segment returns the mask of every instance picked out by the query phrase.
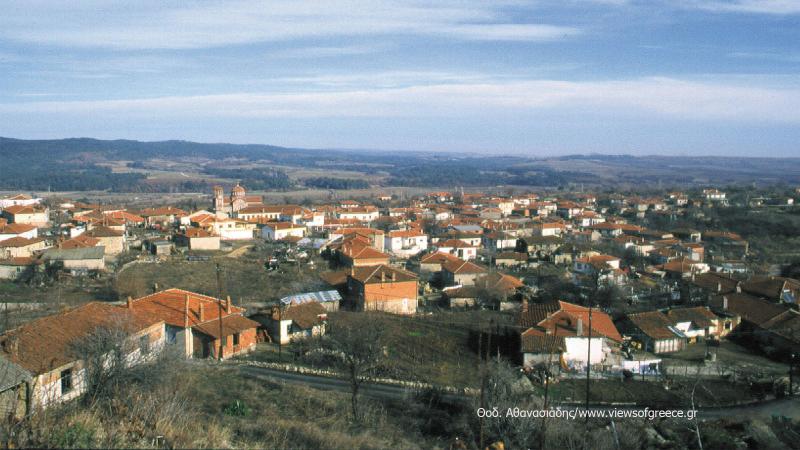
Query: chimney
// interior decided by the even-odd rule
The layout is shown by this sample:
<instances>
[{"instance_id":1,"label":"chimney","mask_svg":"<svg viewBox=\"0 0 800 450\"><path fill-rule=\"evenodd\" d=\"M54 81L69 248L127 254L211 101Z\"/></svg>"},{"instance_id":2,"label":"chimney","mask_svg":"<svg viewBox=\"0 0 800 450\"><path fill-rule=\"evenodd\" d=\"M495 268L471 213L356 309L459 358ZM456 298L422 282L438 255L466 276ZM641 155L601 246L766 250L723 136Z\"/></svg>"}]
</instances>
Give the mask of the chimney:
<instances>
[{"instance_id":1,"label":"chimney","mask_svg":"<svg viewBox=\"0 0 800 450\"><path fill-rule=\"evenodd\" d=\"M741 293L742 292L741 283L739 283L741 282L737 283L736 287L736 291L737 293Z\"/></svg>"},{"instance_id":2,"label":"chimney","mask_svg":"<svg viewBox=\"0 0 800 450\"><path fill-rule=\"evenodd\" d=\"M390 274L390 278L392 282L396 281L396 276L395 272L393 272Z\"/></svg>"},{"instance_id":3,"label":"chimney","mask_svg":"<svg viewBox=\"0 0 800 450\"><path fill-rule=\"evenodd\" d=\"M190 295L186 294L184 304L184 328L189 328L189 296Z\"/></svg>"},{"instance_id":4,"label":"chimney","mask_svg":"<svg viewBox=\"0 0 800 450\"><path fill-rule=\"evenodd\" d=\"M383 271L381 271L381 283L384 283L386 280L386 273Z\"/></svg>"},{"instance_id":5,"label":"chimney","mask_svg":"<svg viewBox=\"0 0 800 450\"><path fill-rule=\"evenodd\" d=\"M722 291L722 287L721 282L718 282L717 285L717 292L721 292Z\"/></svg>"},{"instance_id":6,"label":"chimney","mask_svg":"<svg viewBox=\"0 0 800 450\"><path fill-rule=\"evenodd\" d=\"M199 320L201 323L205 321L205 305L204 303L200 303L199 308Z\"/></svg>"},{"instance_id":7,"label":"chimney","mask_svg":"<svg viewBox=\"0 0 800 450\"><path fill-rule=\"evenodd\" d=\"M232 310L232 304L231 297L229 296L227 296L226 303L226 312L227 314L231 314Z\"/></svg>"},{"instance_id":8,"label":"chimney","mask_svg":"<svg viewBox=\"0 0 800 450\"><path fill-rule=\"evenodd\" d=\"M728 300L727 296L723 296L723 310L727 310L728 308Z\"/></svg>"},{"instance_id":9,"label":"chimney","mask_svg":"<svg viewBox=\"0 0 800 450\"><path fill-rule=\"evenodd\" d=\"M159 291L159 287L158 283L154 283L154 293Z\"/></svg>"},{"instance_id":10,"label":"chimney","mask_svg":"<svg viewBox=\"0 0 800 450\"><path fill-rule=\"evenodd\" d=\"M128 309L132 309L133 307L132 297L130 296L128 296L127 299L127 307Z\"/></svg>"},{"instance_id":11,"label":"chimney","mask_svg":"<svg viewBox=\"0 0 800 450\"><path fill-rule=\"evenodd\" d=\"M529 306L528 302L529 303L527 299L523 299L521 307L521 312L523 313L527 313L528 311Z\"/></svg>"},{"instance_id":12,"label":"chimney","mask_svg":"<svg viewBox=\"0 0 800 450\"><path fill-rule=\"evenodd\" d=\"M582 336L583 334L583 323L582 319L579 318L577 321L576 330L576 335L578 336Z\"/></svg>"},{"instance_id":13,"label":"chimney","mask_svg":"<svg viewBox=\"0 0 800 450\"><path fill-rule=\"evenodd\" d=\"M354 277L355 273L355 269L353 265L352 267L351 265L350 272L351 277Z\"/></svg>"}]
</instances>

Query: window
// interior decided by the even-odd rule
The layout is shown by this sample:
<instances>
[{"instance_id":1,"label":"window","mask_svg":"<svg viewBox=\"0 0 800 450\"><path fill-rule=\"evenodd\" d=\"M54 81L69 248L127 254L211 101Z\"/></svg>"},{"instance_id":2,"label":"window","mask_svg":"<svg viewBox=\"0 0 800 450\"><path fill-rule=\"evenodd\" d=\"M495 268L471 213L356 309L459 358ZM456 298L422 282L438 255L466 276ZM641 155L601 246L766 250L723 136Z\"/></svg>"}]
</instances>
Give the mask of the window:
<instances>
[{"instance_id":1,"label":"window","mask_svg":"<svg viewBox=\"0 0 800 450\"><path fill-rule=\"evenodd\" d=\"M167 332L166 338L168 343L170 344L174 344L177 340L177 329L171 327L167 327L166 333Z\"/></svg>"},{"instance_id":2,"label":"window","mask_svg":"<svg viewBox=\"0 0 800 450\"><path fill-rule=\"evenodd\" d=\"M233 333L233 346L238 346L240 343L240 335L239 333L235 333L234 335Z\"/></svg>"},{"instance_id":3,"label":"window","mask_svg":"<svg viewBox=\"0 0 800 450\"><path fill-rule=\"evenodd\" d=\"M139 344L140 352L142 355L146 355L150 353L150 346L149 335L145 335L139 338Z\"/></svg>"},{"instance_id":4,"label":"window","mask_svg":"<svg viewBox=\"0 0 800 450\"><path fill-rule=\"evenodd\" d=\"M63 395L69 392L73 389L72 374L72 369L66 369L61 372L61 391L62 395Z\"/></svg>"}]
</instances>

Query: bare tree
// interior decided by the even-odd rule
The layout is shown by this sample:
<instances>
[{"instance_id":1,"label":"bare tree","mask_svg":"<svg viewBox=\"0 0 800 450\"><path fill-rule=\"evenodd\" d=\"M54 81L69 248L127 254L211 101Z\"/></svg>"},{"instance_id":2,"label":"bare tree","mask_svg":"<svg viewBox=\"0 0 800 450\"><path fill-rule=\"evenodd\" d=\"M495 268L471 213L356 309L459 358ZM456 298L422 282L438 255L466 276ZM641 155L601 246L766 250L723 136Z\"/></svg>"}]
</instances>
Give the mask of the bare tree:
<instances>
[{"instance_id":1,"label":"bare tree","mask_svg":"<svg viewBox=\"0 0 800 450\"><path fill-rule=\"evenodd\" d=\"M530 381L516 369L504 362L490 362L488 366L488 374L485 393L485 408L497 410L500 414L486 419L487 436L493 441L502 441L507 448L531 448L538 440L541 429L540 422L535 420L507 415L508 411L516 408L520 410L537 410L542 408L542 403L534 394ZM475 404L476 410L481 405Z\"/></svg>"},{"instance_id":2,"label":"bare tree","mask_svg":"<svg viewBox=\"0 0 800 450\"><path fill-rule=\"evenodd\" d=\"M365 321L358 324L337 324L330 334L317 341L319 347L327 354L336 355L334 359L339 369L346 373L351 386L351 400L352 416L355 421L360 420L360 414L358 398L361 385L375 375L376 369L382 364L386 356L381 337L381 331L376 321Z\"/></svg>"}]
</instances>

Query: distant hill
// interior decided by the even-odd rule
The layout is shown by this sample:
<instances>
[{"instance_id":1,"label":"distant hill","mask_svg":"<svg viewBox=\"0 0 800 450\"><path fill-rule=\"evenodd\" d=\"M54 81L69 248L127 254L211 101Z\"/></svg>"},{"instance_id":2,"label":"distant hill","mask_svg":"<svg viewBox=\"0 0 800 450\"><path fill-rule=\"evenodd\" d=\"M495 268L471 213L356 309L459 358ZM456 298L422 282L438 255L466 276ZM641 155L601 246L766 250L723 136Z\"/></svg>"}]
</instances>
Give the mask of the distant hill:
<instances>
[{"instance_id":1,"label":"distant hill","mask_svg":"<svg viewBox=\"0 0 800 450\"><path fill-rule=\"evenodd\" d=\"M572 155L550 158L422 152L401 152L303 149L264 145L246 145L181 141L144 142L129 140L102 140L87 138L51 140L24 140L0 137L0 190L52 190L56 191L107 190L122 192L207 191L211 184L241 181L254 190L312 188L340 189L361 188L372 185L434 187L519 186L556 187L580 184L585 186L610 185L644 186L743 183L800 183L800 159L651 156L634 157L627 155Z\"/></svg>"}]
</instances>

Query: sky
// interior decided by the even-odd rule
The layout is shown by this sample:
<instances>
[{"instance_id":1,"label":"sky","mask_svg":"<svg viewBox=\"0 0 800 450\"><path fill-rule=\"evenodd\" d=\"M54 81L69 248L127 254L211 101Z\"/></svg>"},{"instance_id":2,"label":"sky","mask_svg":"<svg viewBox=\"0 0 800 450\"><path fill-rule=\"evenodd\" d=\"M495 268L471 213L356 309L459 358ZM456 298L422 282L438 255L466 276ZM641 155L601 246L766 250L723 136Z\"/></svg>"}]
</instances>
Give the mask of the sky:
<instances>
[{"instance_id":1,"label":"sky","mask_svg":"<svg viewBox=\"0 0 800 450\"><path fill-rule=\"evenodd\" d=\"M149 140L181 139L203 142L260 143L295 147L433 151L542 156L582 153L767 156L800 156L800 0L389 0L163 1L0 1L0 136L33 139L76 137Z\"/></svg>"}]
</instances>

